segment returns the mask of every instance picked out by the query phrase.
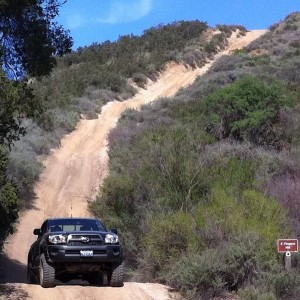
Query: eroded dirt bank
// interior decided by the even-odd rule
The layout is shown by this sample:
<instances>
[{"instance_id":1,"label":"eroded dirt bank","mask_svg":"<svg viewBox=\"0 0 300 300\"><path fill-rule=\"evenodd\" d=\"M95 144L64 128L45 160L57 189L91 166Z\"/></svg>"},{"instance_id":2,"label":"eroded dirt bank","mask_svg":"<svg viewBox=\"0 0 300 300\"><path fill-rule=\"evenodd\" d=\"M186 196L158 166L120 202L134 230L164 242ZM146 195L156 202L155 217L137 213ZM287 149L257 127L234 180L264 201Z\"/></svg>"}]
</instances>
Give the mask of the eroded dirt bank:
<instances>
[{"instance_id":1,"label":"eroded dirt bank","mask_svg":"<svg viewBox=\"0 0 300 300\"><path fill-rule=\"evenodd\" d=\"M46 299L105 299L122 300L137 299L161 300L174 299L175 295L170 293L167 287L157 284L128 282L121 288L79 286L79 285L58 286L50 289L44 289L37 285L25 285L26 275L27 252L35 237L32 233L33 229L39 227L45 218L64 216L77 216L82 217L89 216L87 209L87 201L92 200L108 172L107 137L109 132L115 125L122 112L128 108L133 108L137 109L142 105L150 102L161 97L171 97L181 88L189 85L199 76L205 73L215 61L221 56L246 45L263 34L265 30L249 31L244 37L233 37L226 50L219 53L214 60L208 63L203 68L193 69L187 69L182 65L170 64L157 82L148 84L147 89L141 89L135 97L123 102L113 101L103 107L101 115L96 120L81 120L76 130L64 138L60 148L53 151L45 162L45 169L35 190L37 196L32 209L22 213L19 221L17 232L8 239L5 246L0 272L0 281L6 284L7 289L15 289L7 294L6 299L31 299L35 300Z\"/></svg>"}]
</instances>

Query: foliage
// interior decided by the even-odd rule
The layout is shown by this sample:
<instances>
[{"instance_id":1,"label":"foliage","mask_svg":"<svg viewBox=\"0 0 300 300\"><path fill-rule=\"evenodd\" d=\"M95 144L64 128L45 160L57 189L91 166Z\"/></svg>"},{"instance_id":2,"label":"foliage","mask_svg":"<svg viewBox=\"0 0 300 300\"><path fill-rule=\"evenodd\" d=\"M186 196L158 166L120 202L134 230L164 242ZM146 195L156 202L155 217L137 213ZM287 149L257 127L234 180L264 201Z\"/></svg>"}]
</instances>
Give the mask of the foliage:
<instances>
[{"instance_id":1,"label":"foliage","mask_svg":"<svg viewBox=\"0 0 300 300\"><path fill-rule=\"evenodd\" d=\"M254 286L250 285L251 286L246 286L246 287L239 290L238 293L238 294L241 299L248 300L278 300L273 292L266 291L268 292L263 292L259 289L255 288Z\"/></svg>"},{"instance_id":2,"label":"foliage","mask_svg":"<svg viewBox=\"0 0 300 300\"><path fill-rule=\"evenodd\" d=\"M34 116L40 109L39 104L33 101L30 89L20 83L13 82L8 80L2 70L0 70L0 101L1 105L0 110L0 143L3 144L11 145L14 140L18 139L20 135L24 134L25 128L21 126L21 122L26 115L30 117Z\"/></svg>"},{"instance_id":3,"label":"foliage","mask_svg":"<svg viewBox=\"0 0 300 300\"><path fill-rule=\"evenodd\" d=\"M2 146L0 148L0 241L4 239L9 231L12 231L12 226L13 222L17 219L18 215L17 209L19 204L19 201L16 190L12 183L7 179L6 175L6 171L8 160L7 153L7 149Z\"/></svg>"},{"instance_id":4,"label":"foliage","mask_svg":"<svg viewBox=\"0 0 300 300\"><path fill-rule=\"evenodd\" d=\"M122 101L135 94L136 90L130 84L133 80L140 88L145 86L149 79L156 80L158 75L169 61L173 60L177 62L182 61L195 67L204 63L208 54L204 50L203 45L206 40L207 23L198 21L179 21L165 25L161 25L148 29L140 36L129 35L120 37L116 42L107 41L101 44L95 43L88 47L80 48L73 52L57 59L57 67L53 69L51 76L33 81L31 85L37 102L43 104L44 112L35 120L42 129L48 132L55 132L55 137L74 128L66 122L54 122L53 113L60 115L65 114L68 120L72 110L74 115L77 114L77 119L81 113L89 118L96 116L95 111L99 112L106 102L117 99ZM218 41L214 41L216 46L218 48Z\"/></svg>"},{"instance_id":5,"label":"foliage","mask_svg":"<svg viewBox=\"0 0 300 300\"><path fill-rule=\"evenodd\" d=\"M91 207L94 213L118 226L125 243L128 262L131 267L137 266L144 270L141 280L149 280L159 278L164 281L168 277L167 272L181 256L191 252L204 251L228 242L237 234L242 235L246 232L257 232L264 241L264 253L273 253L274 240L284 233L282 230L286 214L277 202L264 196L259 192L253 189L261 160L249 151L247 155L240 150L215 153L210 144L214 140L209 138L200 130L202 109L179 105L172 112L175 120L166 127L152 120L145 110L133 116L133 112L128 113L122 118L123 127L116 128L110 135L110 158L112 162L112 175L107 178L98 199ZM146 126L146 122L156 124L154 128ZM139 127L132 127L135 122L139 123ZM141 246L136 257L137 245Z\"/></svg>"},{"instance_id":6,"label":"foliage","mask_svg":"<svg viewBox=\"0 0 300 300\"><path fill-rule=\"evenodd\" d=\"M220 157L217 157L215 162L210 166L209 174L210 180L214 182L214 186L215 185L224 189L231 189L231 193L238 196L241 190L245 190L251 188L252 184L255 179L255 171L258 168L257 163L252 157L252 161L247 157L234 157L234 154L232 152L233 157L231 157L227 154L220 154Z\"/></svg>"},{"instance_id":7,"label":"foliage","mask_svg":"<svg viewBox=\"0 0 300 300\"><path fill-rule=\"evenodd\" d=\"M63 4L58 0L27 0L23 1L11 0L2 0L0 3L0 38L1 58L3 59L4 69L14 78L19 78L25 74L32 76L39 76L48 74L55 64L55 60L53 55L61 55L70 51L72 44L72 40L66 31L53 20L58 15L59 7Z\"/></svg>"},{"instance_id":8,"label":"foliage","mask_svg":"<svg viewBox=\"0 0 300 300\"><path fill-rule=\"evenodd\" d=\"M156 272L159 271L165 270L174 265L180 256L187 252L193 252L197 250L199 242L193 230L192 225L194 222L192 215L181 211L177 211L171 213L159 214L150 219L149 230L143 241L144 246L147 251L147 266L149 270L151 265L154 265ZM166 250L161 251L162 247ZM164 246L168 244L168 248Z\"/></svg>"},{"instance_id":9,"label":"foliage","mask_svg":"<svg viewBox=\"0 0 300 300\"><path fill-rule=\"evenodd\" d=\"M213 229L218 232L218 236L223 240L225 240L229 237L236 234L241 234L244 232L257 232L264 240L266 249L272 254L274 246L274 241L280 238L279 233L284 234L285 232L284 228L288 228L286 221L286 214L279 203L276 201L265 197L255 190L245 190L239 198L230 195L230 187L225 191L224 189L216 188L212 191L212 200L206 205L200 205L198 208L198 214L206 220L206 228L209 229L209 226L213 226ZM289 233L287 229L285 233Z\"/></svg>"},{"instance_id":10,"label":"foliage","mask_svg":"<svg viewBox=\"0 0 300 300\"><path fill-rule=\"evenodd\" d=\"M244 26L238 25L231 25L221 24L217 24L216 27L218 29L222 32L224 32L228 38L231 34L233 30L234 31L239 30L239 33L243 35L247 32L247 30Z\"/></svg>"},{"instance_id":11,"label":"foliage","mask_svg":"<svg viewBox=\"0 0 300 300\"><path fill-rule=\"evenodd\" d=\"M279 118L280 110L285 107L292 107L295 103L295 97L287 92L285 87L279 83L267 83L256 77L245 77L231 85L220 90L207 97L204 101L204 113L207 117L207 130L220 139L231 137L237 140L249 141L255 144L269 146L277 148L281 148L281 138L282 134L279 126Z\"/></svg>"},{"instance_id":12,"label":"foliage","mask_svg":"<svg viewBox=\"0 0 300 300\"><path fill-rule=\"evenodd\" d=\"M259 234L252 232L245 232L241 235L236 235L228 242L223 242L216 248L198 252L189 252L180 258L176 264L174 264L167 274L167 283L180 287L182 291L193 299L212 299L215 297L220 296L225 289L232 291L236 290L241 287L247 286L250 283L255 281L264 274L268 272L275 274L280 268L276 260L276 254L273 254L273 260L272 264L264 259L270 255L265 250L265 241Z\"/></svg>"},{"instance_id":13,"label":"foliage","mask_svg":"<svg viewBox=\"0 0 300 300\"><path fill-rule=\"evenodd\" d=\"M7 174L12 182L13 182L18 191L18 193L23 199L28 201L30 198L34 197L33 189L36 182L37 181L42 170L43 169L42 164L37 158L32 149L21 149L17 147L21 144L17 143L19 144L10 152L9 159ZM29 202L25 205L29 206Z\"/></svg>"},{"instance_id":14,"label":"foliage","mask_svg":"<svg viewBox=\"0 0 300 300\"><path fill-rule=\"evenodd\" d=\"M196 43L196 39L202 35L208 27L206 23L198 21L186 22L182 21L166 25L162 25L146 30L142 36L136 36L132 35L122 36L115 42L106 41L100 44L95 43L88 47L80 48L73 52L61 58L57 58L57 66L54 70L51 77L42 79L33 83L36 98L40 101L45 102L46 107L56 108L68 105L73 105L74 97L89 96L89 89L100 90L105 90L113 95L109 100L120 99L125 99L133 95L136 91L128 84L128 79L131 78L140 86L144 86L148 77L155 81L159 71L163 70L167 62L171 60L178 60L187 45ZM174 57L170 54L173 50L177 53Z\"/></svg>"},{"instance_id":15,"label":"foliage","mask_svg":"<svg viewBox=\"0 0 300 300\"><path fill-rule=\"evenodd\" d=\"M213 36L210 41L206 44L204 46L205 51L210 54L212 53L214 54L218 53L219 50L223 50L227 44L226 34L225 33L221 33Z\"/></svg>"}]
</instances>

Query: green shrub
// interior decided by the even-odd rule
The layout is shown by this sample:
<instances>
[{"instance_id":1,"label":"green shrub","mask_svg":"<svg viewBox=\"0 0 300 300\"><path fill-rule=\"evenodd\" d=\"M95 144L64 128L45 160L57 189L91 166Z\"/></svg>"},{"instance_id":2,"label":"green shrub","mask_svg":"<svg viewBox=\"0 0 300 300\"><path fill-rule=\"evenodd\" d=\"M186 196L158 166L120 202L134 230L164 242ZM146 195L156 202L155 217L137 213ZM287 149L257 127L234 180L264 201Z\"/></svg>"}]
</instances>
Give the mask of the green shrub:
<instances>
[{"instance_id":1,"label":"green shrub","mask_svg":"<svg viewBox=\"0 0 300 300\"><path fill-rule=\"evenodd\" d=\"M248 286L239 290L237 294L242 300L277 300L277 298L273 292L262 292L261 290L250 285L251 286Z\"/></svg>"},{"instance_id":2,"label":"green shrub","mask_svg":"<svg viewBox=\"0 0 300 300\"><path fill-rule=\"evenodd\" d=\"M78 122L80 118L79 113L71 110L69 110L52 109L45 112L45 113L42 120L39 123L44 130L47 131L55 131L59 130L65 132L70 132L74 129Z\"/></svg>"},{"instance_id":3,"label":"green shrub","mask_svg":"<svg viewBox=\"0 0 300 300\"><path fill-rule=\"evenodd\" d=\"M29 198L33 196L34 185L38 179L40 174L43 169L43 165L37 158L34 152L30 151L26 149L20 149L20 151L11 151L10 156L8 167L8 171L7 172L17 189L20 194L24 200Z\"/></svg>"},{"instance_id":4,"label":"green shrub","mask_svg":"<svg viewBox=\"0 0 300 300\"><path fill-rule=\"evenodd\" d=\"M110 176L107 180L105 185L101 192L101 196L103 204L102 206L99 202L99 207L97 211L103 219L107 220L108 217L113 224L113 216L120 219L123 217L129 218L134 215L135 211L134 203L132 200L134 197L134 182L132 178L125 174L116 176ZM102 209L106 204L109 211L107 211ZM96 203L94 209L98 208Z\"/></svg>"},{"instance_id":5,"label":"green shrub","mask_svg":"<svg viewBox=\"0 0 300 300\"><path fill-rule=\"evenodd\" d=\"M298 273L290 272L282 272L278 274L277 274L274 279L274 285L275 293L279 300L280 299L299 299L300 295L300 286L299 288L300 281L300 277Z\"/></svg>"},{"instance_id":6,"label":"green shrub","mask_svg":"<svg viewBox=\"0 0 300 300\"><path fill-rule=\"evenodd\" d=\"M220 139L231 137L237 140L249 141L257 145L263 145L278 148L282 147L281 133L279 121L279 112L284 107L292 107L295 103L295 97L287 91L285 87L280 83L274 83L270 84L257 77L245 77L207 97L204 102L204 113L206 116L206 122L207 130Z\"/></svg>"},{"instance_id":7,"label":"green shrub","mask_svg":"<svg viewBox=\"0 0 300 300\"><path fill-rule=\"evenodd\" d=\"M138 73L134 73L132 76L133 81L137 84L138 87L140 87L144 88L147 83L147 77L143 74Z\"/></svg>"},{"instance_id":8,"label":"green shrub","mask_svg":"<svg viewBox=\"0 0 300 300\"><path fill-rule=\"evenodd\" d=\"M220 30L220 31L225 33L227 37L230 37L232 33L232 31L233 31L237 30L231 26L218 24L217 23L216 28Z\"/></svg>"},{"instance_id":9,"label":"green shrub","mask_svg":"<svg viewBox=\"0 0 300 300\"><path fill-rule=\"evenodd\" d=\"M157 270L165 272L169 267L173 265L182 254L188 251L192 252L197 250L199 242L196 235L194 234L193 225L193 219L191 215L181 211L167 214L160 214L155 216L149 220L149 231L143 240L143 244L147 253L147 266L152 265Z\"/></svg>"},{"instance_id":10,"label":"green shrub","mask_svg":"<svg viewBox=\"0 0 300 300\"><path fill-rule=\"evenodd\" d=\"M20 204L20 200L18 197L17 191L12 182L8 179L6 175L8 160L8 152L6 148L2 145L0 145L0 241L4 240L8 234L13 232L13 223L17 220L18 216L18 208ZM2 244L0 244L0 252L1 250Z\"/></svg>"},{"instance_id":11,"label":"green shrub","mask_svg":"<svg viewBox=\"0 0 300 300\"><path fill-rule=\"evenodd\" d=\"M236 155L235 157L233 153L231 158L231 154L220 155L220 157L217 157L210 168L209 175L214 185L220 186L225 189L229 190L234 191L238 194L243 190L253 187L254 176L257 169L255 161ZM239 154L242 156L242 153Z\"/></svg>"},{"instance_id":12,"label":"green shrub","mask_svg":"<svg viewBox=\"0 0 300 300\"><path fill-rule=\"evenodd\" d=\"M218 248L210 249L196 253L188 253L180 258L177 263L173 265L166 276L167 283L180 289L193 299L212 299L220 295L225 290L234 291L244 287L255 280L266 272L275 272L278 268L278 264L275 260L276 254L274 250L272 256L269 255L268 248L263 237L256 233L245 232L241 235L236 234L229 242L221 243Z\"/></svg>"},{"instance_id":13,"label":"green shrub","mask_svg":"<svg viewBox=\"0 0 300 300\"><path fill-rule=\"evenodd\" d=\"M240 197L234 197L230 192L230 186L229 189L217 188L213 189L212 194L212 199L206 204L199 204L197 214L201 221L204 215L206 231L211 232L210 224L214 224L214 230L218 232L221 237L225 240L229 239L232 234L241 234L248 231L252 232L257 232L265 241L265 245L267 245L271 254L273 251L276 240L282 235L289 233L289 227L287 223L287 213L276 200L274 200L267 198L257 191L251 190L246 190L241 193Z\"/></svg>"},{"instance_id":14,"label":"green shrub","mask_svg":"<svg viewBox=\"0 0 300 300\"><path fill-rule=\"evenodd\" d=\"M4 240L5 239L9 231L11 234L13 231L13 223L17 220L18 216L18 207L20 203L15 187L9 182L3 183L4 182L1 183L0 192L0 240Z\"/></svg>"},{"instance_id":15,"label":"green shrub","mask_svg":"<svg viewBox=\"0 0 300 300\"><path fill-rule=\"evenodd\" d=\"M225 284L220 275L220 253L214 249L210 249L209 251L202 252L201 255L196 253L191 253L181 257L175 265L170 270L166 278L166 282L180 290L190 298L194 299L198 299L202 296L205 299L211 299L219 292L223 289Z\"/></svg>"}]
</instances>

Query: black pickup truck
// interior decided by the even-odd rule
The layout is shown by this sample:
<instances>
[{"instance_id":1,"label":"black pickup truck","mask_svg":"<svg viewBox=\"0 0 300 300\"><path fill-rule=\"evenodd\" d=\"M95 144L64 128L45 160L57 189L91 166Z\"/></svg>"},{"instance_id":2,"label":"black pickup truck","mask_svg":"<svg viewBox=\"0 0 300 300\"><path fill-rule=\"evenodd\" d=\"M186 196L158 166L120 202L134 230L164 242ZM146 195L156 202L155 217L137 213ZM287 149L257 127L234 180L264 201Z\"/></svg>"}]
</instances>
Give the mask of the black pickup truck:
<instances>
[{"instance_id":1,"label":"black pickup truck","mask_svg":"<svg viewBox=\"0 0 300 300\"><path fill-rule=\"evenodd\" d=\"M97 285L103 284L103 275L107 274L107 281L110 286L118 287L123 286L123 263L122 248L120 244L116 229L107 230L104 224L99 219L85 218L55 218L45 220L40 229L34 229L33 233L38 236L36 241L31 246L28 254L27 275L27 279L28 283L38 283L43 287L55 287L57 278L79 278L83 280L87 280L90 284Z\"/></svg>"}]
</instances>

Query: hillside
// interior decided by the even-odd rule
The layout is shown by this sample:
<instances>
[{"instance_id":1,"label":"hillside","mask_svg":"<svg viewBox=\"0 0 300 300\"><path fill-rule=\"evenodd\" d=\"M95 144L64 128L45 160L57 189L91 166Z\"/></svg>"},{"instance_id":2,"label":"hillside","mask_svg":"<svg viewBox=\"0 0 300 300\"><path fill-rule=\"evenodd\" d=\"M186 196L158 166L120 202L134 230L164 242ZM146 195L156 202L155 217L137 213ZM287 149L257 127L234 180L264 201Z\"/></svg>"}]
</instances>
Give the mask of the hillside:
<instances>
[{"instance_id":1,"label":"hillside","mask_svg":"<svg viewBox=\"0 0 300 300\"><path fill-rule=\"evenodd\" d=\"M165 54L173 52L168 47L158 68L152 72L128 73L119 81L114 77L111 82L122 83L117 87L92 85L88 78L78 77L86 85L76 92L53 87L65 77L68 89L79 74L94 64L67 56L49 78L33 82L34 93L44 107L44 112L38 119L25 121L30 132L12 150L8 173L19 185L19 190L30 209L22 215L18 232L11 238L5 248L7 256L5 270L16 270L15 274L5 271L4 282L23 282L26 251L15 246L18 240L31 244L28 228L47 216L69 214L71 201L73 214L87 215L87 201L92 199L99 186L103 184L96 201L90 202L90 212L119 228L126 247L126 265L131 281L155 281L169 285L192 299L222 297L229 291L242 299L298 299L299 275L283 272L279 255L274 250L274 242L278 237L299 236L297 196L299 124L299 27L300 14L289 15L284 22L272 26L269 32L243 49L239 49L264 32L246 34L243 27L219 26L218 31L209 30L200 22L202 37L186 41L172 58ZM167 297L165 287L128 283L117 297L123 299L139 294L141 299L152 299L155 290L155 299ZM14 284L3 287L13 296L41 298L40 288ZM59 144L61 149L54 150L45 163L45 169L37 187L33 192L33 186L42 167L35 156L50 152L51 146ZM78 54L95 52L95 58L106 47L118 49L118 45L106 44L79 50ZM119 41L122 47L129 46L129 52L145 38L127 37ZM174 98L161 100L143 107L140 112L133 110L160 97L173 97L180 87L188 87L179 91ZM66 289L60 287L54 291L49 291L49 297L66 297ZM61 136L75 127L80 116L84 118L75 131L60 141ZM172 27L154 29L164 31L174 39ZM92 120L103 104L112 101L102 108L102 117ZM100 296L99 292L91 289L85 297ZM67 296L73 298L82 291L79 287ZM114 58L109 62L109 68L118 66L118 60ZM106 137L126 108L117 127ZM31 202L31 191L37 195L36 202ZM102 290L106 297L113 297L109 290ZM293 256L293 265L297 266L298 256ZM65 72L77 75L68 78ZM31 159L24 159L24 150ZM109 144L109 164L106 150ZM150 29L148 37L156 34ZM161 290L161 296L157 296L157 288ZM140 245L138 258L136 245ZM288 281L290 289L285 289ZM123 75L120 67L117 72ZM194 84L189 86L200 75Z\"/></svg>"},{"instance_id":2,"label":"hillside","mask_svg":"<svg viewBox=\"0 0 300 300\"><path fill-rule=\"evenodd\" d=\"M165 62L170 61L167 57L175 40L180 40L180 50L184 49L187 44L197 43L197 38L201 38L206 44L210 44L209 36L203 36L208 27L203 21L176 23L151 29L141 37L136 36L120 37L120 41L112 43L95 44L62 57L51 58L51 67L56 62L57 66L50 75L29 79L27 84L25 78L18 83L8 79L4 72L0 72L2 107L1 111L2 115L0 157L1 162L0 175L0 190L2 199L0 209L0 239L4 240L8 233L13 231L13 225L18 217L18 209L31 206L31 201L34 197L34 186L44 168L41 162L41 156L49 154L52 148L59 148L61 139L65 134L74 130L81 117L88 118L96 118L102 107L107 102L117 99L121 100L132 96L136 91L129 82L130 78L124 73L128 67L135 64L136 55L132 56L133 47L142 54L157 59L156 70L162 70ZM172 36L162 49L157 47L166 34L171 31ZM144 68L138 67L142 71L155 77L157 73L155 68L148 71L148 65L143 64ZM147 77L139 72L139 76ZM106 55L111 55L109 60ZM10 5L5 1L4 5ZM114 67L110 68L113 62ZM14 103L13 107L9 102ZM25 137L21 136L26 132ZM178 49L178 54L182 53ZM11 147L7 147L7 142Z\"/></svg>"},{"instance_id":3,"label":"hillside","mask_svg":"<svg viewBox=\"0 0 300 300\"><path fill-rule=\"evenodd\" d=\"M129 110L124 113L116 128L109 135L110 175L105 180L96 202L91 204L91 209L94 214L121 227L128 254L127 262L134 279L146 281L157 280L176 288L192 299L210 299L223 295L227 291L236 292L241 299L299 299L298 255L293 255L294 273L286 273L283 268L281 255L276 253L276 239L286 237L299 238L299 139L300 59L299 54L300 13L293 13L282 22L270 27L270 31L244 48L222 57L202 76L191 86L181 91L172 99L165 99L145 107L139 112ZM139 255L135 256L137 249L138 244Z\"/></svg>"},{"instance_id":4,"label":"hillside","mask_svg":"<svg viewBox=\"0 0 300 300\"><path fill-rule=\"evenodd\" d=\"M1 184L7 195L2 206L8 206L0 210L3 222L0 228L0 239L5 238L9 231L13 231L13 223L17 218L19 208L30 207L34 196L34 187L43 169L41 158L51 153L51 149L59 147L63 136L73 130L81 118L91 119L96 118L101 109L107 102L115 100L122 101L136 94L138 87L143 87L149 80L155 82L160 73L172 62L182 62L187 67L192 68L203 66L228 44L227 40L232 32L241 36L245 35L246 29L241 26L233 26L219 25L216 29L209 28L205 22L195 21L189 22L180 21L146 30L142 36L123 36L116 42L106 42L79 49L60 58L56 57L57 65L49 76L34 78L30 79L27 86L27 98L20 97L36 112L32 118L23 118L20 114L20 133L26 132L25 136L14 142L11 149L0 148L1 160L3 164L0 174L3 179ZM7 91L13 83L8 83Z\"/></svg>"}]
</instances>

